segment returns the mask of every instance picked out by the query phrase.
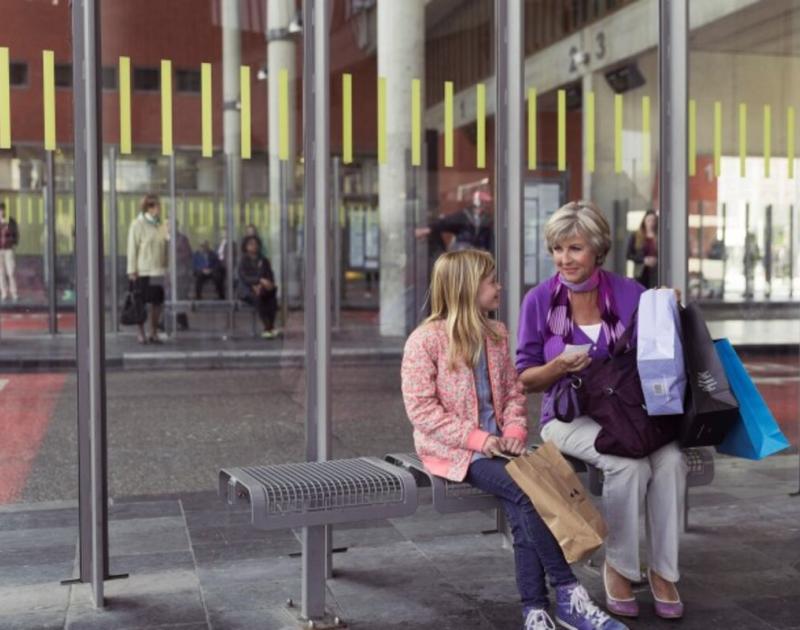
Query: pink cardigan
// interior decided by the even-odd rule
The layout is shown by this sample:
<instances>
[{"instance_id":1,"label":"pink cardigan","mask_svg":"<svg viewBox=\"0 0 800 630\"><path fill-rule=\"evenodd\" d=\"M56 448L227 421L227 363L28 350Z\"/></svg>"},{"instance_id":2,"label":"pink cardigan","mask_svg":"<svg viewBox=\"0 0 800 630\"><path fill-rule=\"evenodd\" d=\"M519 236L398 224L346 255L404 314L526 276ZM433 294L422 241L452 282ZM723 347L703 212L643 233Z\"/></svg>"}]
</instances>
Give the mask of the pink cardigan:
<instances>
[{"instance_id":1,"label":"pink cardigan","mask_svg":"<svg viewBox=\"0 0 800 630\"><path fill-rule=\"evenodd\" d=\"M406 341L401 369L403 397L407 414L414 427L414 438L416 450L427 470L436 475L455 481L464 481L474 451L480 451L489 433L479 428L478 402L473 369L463 364L452 370L447 365L448 338L444 322L433 322L415 330ZM516 438L525 443L527 439L527 422L526 399L508 350L508 334L504 324L492 322L502 339L496 342L487 337L485 346L493 401L498 428L504 437Z\"/></svg>"}]
</instances>

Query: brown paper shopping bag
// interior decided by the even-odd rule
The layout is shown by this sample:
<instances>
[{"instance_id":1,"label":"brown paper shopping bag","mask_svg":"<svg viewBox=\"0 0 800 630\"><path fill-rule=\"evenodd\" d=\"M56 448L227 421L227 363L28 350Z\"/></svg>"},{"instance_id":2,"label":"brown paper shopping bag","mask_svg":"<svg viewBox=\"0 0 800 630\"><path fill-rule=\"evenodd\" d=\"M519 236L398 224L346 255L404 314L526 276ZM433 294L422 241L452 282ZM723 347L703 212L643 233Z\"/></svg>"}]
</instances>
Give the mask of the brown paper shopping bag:
<instances>
[{"instance_id":1,"label":"brown paper shopping bag","mask_svg":"<svg viewBox=\"0 0 800 630\"><path fill-rule=\"evenodd\" d=\"M506 468L512 478L528 496L560 545L567 561L571 563L581 560L602 545L607 529L603 518L591 501L586 490L579 480L572 468L553 443L546 442L536 450L511 460Z\"/></svg>"}]
</instances>

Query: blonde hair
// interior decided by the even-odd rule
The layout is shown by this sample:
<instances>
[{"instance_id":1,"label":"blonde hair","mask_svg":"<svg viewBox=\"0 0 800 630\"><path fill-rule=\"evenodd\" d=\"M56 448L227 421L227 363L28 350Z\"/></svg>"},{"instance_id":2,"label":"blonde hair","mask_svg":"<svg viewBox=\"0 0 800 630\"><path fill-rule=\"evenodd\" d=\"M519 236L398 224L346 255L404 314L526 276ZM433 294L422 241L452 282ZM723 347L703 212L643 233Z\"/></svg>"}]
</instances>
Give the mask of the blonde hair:
<instances>
[{"instance_id":1,"label":"blonde hair","mask_svg":"<svg viewBox=\"0 0 800 630\"><path fill-rule=\"evenodd\" d=\"M477 364L483 344L484 337L488 336L495 340L499 340L500 336L493 328L488 319L478 306L477 300L480 283L495 271L495 261L488 252L477 250L461 250L442 254L437 260L433 268L430 290L431 314L422 324L444 320L449 341L448 356L448 366L454 369L461 360L471 368Z\"/></svg>"},{"instance_id":2,"label":"blonde hair","mask_svg":"<svg viewBox=\"0 0 800 630\"><path fill-rule=\"evenodd\" d=\"M602 212L594 203L580 200L567 203L556 211L545 224L544 234L548 250L551 254L555 246L564 240L576 236L583 236L597 256L597 264L602 265L611 247L611 241L610 228L607 220Z\"/></svg>"}]
</instances>

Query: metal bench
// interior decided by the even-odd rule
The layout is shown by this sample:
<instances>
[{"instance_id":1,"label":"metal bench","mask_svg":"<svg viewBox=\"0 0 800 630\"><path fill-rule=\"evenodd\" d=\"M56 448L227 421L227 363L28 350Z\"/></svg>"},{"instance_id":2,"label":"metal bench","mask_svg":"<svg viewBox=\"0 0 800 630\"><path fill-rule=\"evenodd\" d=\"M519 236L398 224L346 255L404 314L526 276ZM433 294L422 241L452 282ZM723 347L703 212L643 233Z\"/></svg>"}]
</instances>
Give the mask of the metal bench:
<instances>
[{"instance_id":1,"label":"metal bench","mask_svg":"<svg viewBox=\"0 0 800 630\"><path fill-rule=\"evenodd\" d=\"M417 486L413 475L403 469L373 457L362 458L224 469L219 472L219 495L231 504L249 503L252 525L258 529L271 530L329 525L406 516L414 513L417 508Z\"/></svg>"},{"instance_id":2,"label":"metal bench","mask_svg":"<svg viewBox=\"0 0 800 630\"><path fill-rule=\"evenodd\" d=\"M385 455L385 460L409 471L414 476L421 487L431 487L433 506L439 512L445 514L476 510L499 509L500 505L496 498L479 490L464 482L454 482L427 472L416 453L394 453ZM689 466L687 477L684 518L684 530L688 530L689 496L689 488L710 484L714 477L714 463L713 450L701 448L689 448L684 450ZM603 472L596 467L571 456L565 456L577 473L588 472L588 486L590 493L596 496L602 496L603 482Z\"/></svg>"}]
</instances>

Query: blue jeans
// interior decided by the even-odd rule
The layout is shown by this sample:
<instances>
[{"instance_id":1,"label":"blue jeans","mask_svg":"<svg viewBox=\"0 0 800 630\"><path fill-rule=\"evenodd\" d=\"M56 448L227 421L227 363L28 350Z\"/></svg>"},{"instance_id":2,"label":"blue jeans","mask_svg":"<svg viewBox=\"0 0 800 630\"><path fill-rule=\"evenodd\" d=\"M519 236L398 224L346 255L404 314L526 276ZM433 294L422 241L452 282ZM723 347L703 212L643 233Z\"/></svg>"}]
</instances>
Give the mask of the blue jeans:
<instances>
[{"instance_id":1,"label":"blue jeans","mask_svg":"<svg viewBox=\"0 0 800 630\"><path fill-rule=\"evenodd\" d=\"M465 481L485 492L495 495L500 499L512 531L515 562L516 580L523 607L546 608L549 603L545 578L546 573L553 588L574 584L577 580L568 564L558 543L535 509L527 495L517 485L505 470L506 461L499 458L474 460L469 467Z\"/></svg>"}]
</instances>

